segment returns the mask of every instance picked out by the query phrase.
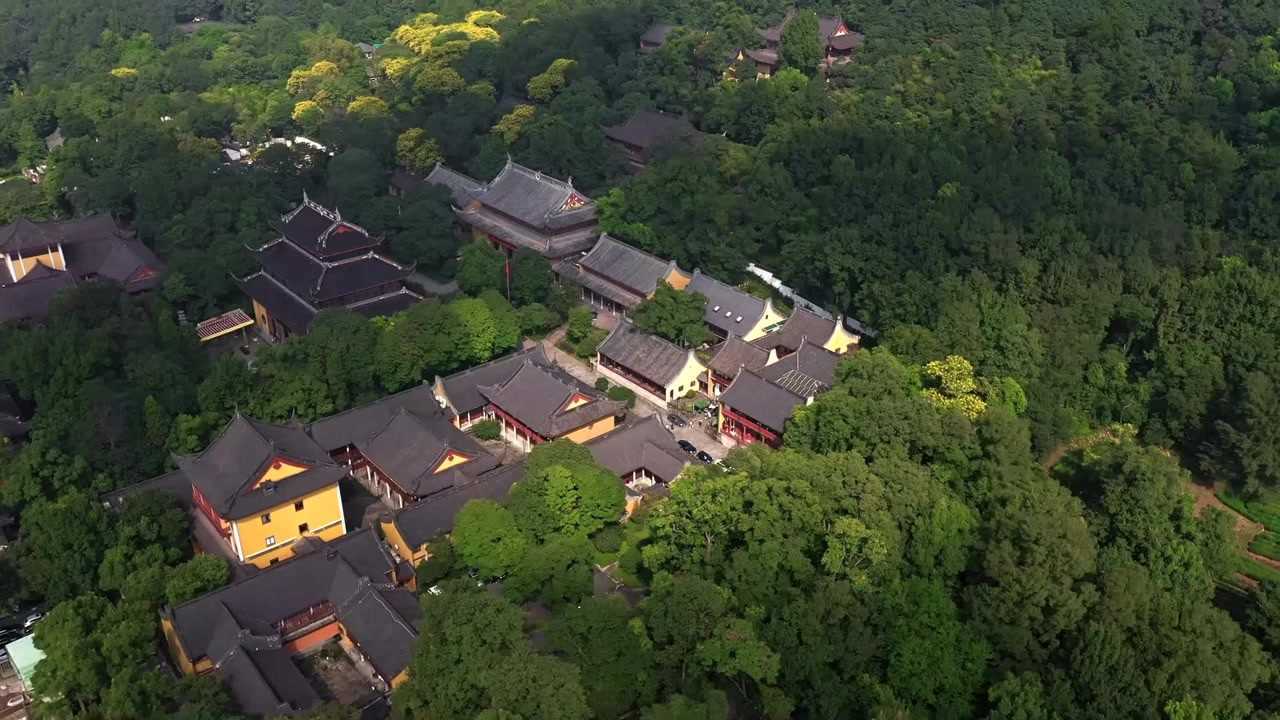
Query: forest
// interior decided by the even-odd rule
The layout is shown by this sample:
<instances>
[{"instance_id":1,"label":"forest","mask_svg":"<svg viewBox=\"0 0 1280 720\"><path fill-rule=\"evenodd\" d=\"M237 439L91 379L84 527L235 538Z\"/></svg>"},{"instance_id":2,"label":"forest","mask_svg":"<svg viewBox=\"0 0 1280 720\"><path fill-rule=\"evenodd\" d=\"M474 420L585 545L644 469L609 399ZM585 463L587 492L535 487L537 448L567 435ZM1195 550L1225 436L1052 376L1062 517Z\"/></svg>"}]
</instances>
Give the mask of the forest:
<instances>
[{"instance_id":1,"label":"forest","mask_svg":"<svg viewBox=\"0 0 1280 720\"><path fill-rule=\"evenodd\" d=\"M228 697L207 678L178 682L153 668L157 608L226 582L225 571L189 557L182 516L156 498L123 515L103 511L96 496L166 470L173 454L197 451L237 408L269 420L313 419L499 355L569 319L574 342L590 344L572 300L538 257L516 257L509 294L499 258L481 245L459 245L444 192L388 193L390 172L426 173L439 161L487 181L509 158L573 183L599 202L604 231L656 254L736 283L753 260L817 303L879 330L877 345L844 362L837 386L791 419L785 449L735 452L730 467L691 470L667 499L621 526L607 518L618 498L598 493L598 470L570 451L552 452L506 505L470 507L431 577L521 577L505 598L465 589L424 598L423 643L393 707L406 720L750 717L1229 720L1280 716L1280 234L1280 4L1263 0L1006 1L854 0L795 4L796 24L835 14L866 38L852 62L821 71L806 38L784 33L781 71L759 81L732 56L794 7L788 0L365 0L0 0L0 223L108 212L135 231L170 267L162 290L142 298L92 284L64 295L47 325L0 327L0 376L36 407L30 442L0 448L0 502L22 528L18 545L0 560L3 599L57 604L36 638L51 649L43 680L49 718L232 718ZM326 313L311 335L265 350L254 364L207 358L183 323L245 304L234 280L304 191L388 239L392 255L464 291L385 320ZM693 151L666 154L635 175L608 146L602 130L642 108L682 114L707 136ZM614 559L644 601L590 598L589 560ZM223 150L303 135L333 152L271 144L249 164L224 162ZM579 514L552 522L548 487L569 484ZM638 52L638 37L656 21L678 26L655 53ZM532 629L521 606L536 599L552 612ZM1236 511L1262 532L1241 533ZM39 185L19 173L44 167Z\"/></svg>"}]
</instances>

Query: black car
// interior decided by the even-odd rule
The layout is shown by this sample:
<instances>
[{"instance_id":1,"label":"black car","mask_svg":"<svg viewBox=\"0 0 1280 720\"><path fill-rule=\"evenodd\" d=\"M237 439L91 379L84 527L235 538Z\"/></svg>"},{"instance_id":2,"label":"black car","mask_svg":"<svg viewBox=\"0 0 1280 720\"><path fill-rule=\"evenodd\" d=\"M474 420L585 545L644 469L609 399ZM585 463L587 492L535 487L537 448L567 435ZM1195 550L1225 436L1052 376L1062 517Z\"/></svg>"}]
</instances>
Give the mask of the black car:
<instances>
[{"instance_id":1,"label":"black car","mask_svg":"<svg viewBox=\"0 0 1280 720\"><path fill-rule=\"evenodd\" d=\"M678 441L678 445L686 452L693 455L700 451L690 442L682 439Z\"/></svg>"},{"instance_id":2,"label":"black car","mask_svg":"<svg viewBox=\"0 0 1280 720\"><path fill-rule=\"evenodd\" d=\"M701 462L708 464L712 464L715 460L710 454L705 451L698 451L696 454L696 458Z\"/></svg>"},{"instance_id":3,"label":"black car","mask_svg":"<svg viewBox=\"0 0 1280 720\"><path fill-rule=\"evenodd\" d=\"M674 427L685 427L689 424L683 417L677 414L672 413L667 415L667 418L670 424Z\"/></svg>"}]
</instances>

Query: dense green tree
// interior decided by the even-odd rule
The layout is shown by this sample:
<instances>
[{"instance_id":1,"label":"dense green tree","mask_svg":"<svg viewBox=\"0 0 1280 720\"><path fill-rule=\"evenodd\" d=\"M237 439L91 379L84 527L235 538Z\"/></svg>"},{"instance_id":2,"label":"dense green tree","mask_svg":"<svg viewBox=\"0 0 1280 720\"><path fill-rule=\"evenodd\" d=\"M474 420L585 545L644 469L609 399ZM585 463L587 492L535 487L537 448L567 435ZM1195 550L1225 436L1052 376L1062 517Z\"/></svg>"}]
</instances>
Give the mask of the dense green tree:
<instances>
[{"instance_id":1,"label":"dense green tree","mask_svg":"<svg viewBox=\"0 0 1280 720\"><path fill-rule=\"evenodd\" d=\"M455 520L452 540L460 558L469 566L475 568L483 577L490 578L502 577L512 571L520 562L526 552L528 541L521 532L511 512L497 503L487 500L474 500L468 502L458 514Z\"/></svg>"},{"instance_id":2,"label":"dense green tree","mask_svg":"<svg viewBox=\"0 0 1280 720\"><path fill-rule=\"evenodd\" d=\"M517 307L543 302L550 290L553 278L551 267L547 260L535 252L522 248L515 253L510 264L511 279L510 300Z\"/></svg>"},{"instance_id":3,"label":"dense green tree","mask_svg":"<svg viewBox=\"0 0 1280 720\"><path fill-rule=\"evenodd\" d=\"M678 291L664 282L658 287L653 296L647 299L632 311L632 319L637 327L686 347L696 347L711 338L703 319L707 298L693 291Z\"/></svg>"},{"instance_id":4,"label":"dense green tree","mask_svg":"<svg viewBox=\"0 0 1280 720\"><path fill-rule=\"evenodd\" d=\"M459 258L456 279L460 289L467 294L476 295L488 289L497 290L505 294L506 290L506 260L502 254L487 243L476 240L463 246Z\"/></svg>"},{"instance_id":5,"label":"dense green tree","mask_svg":"<svg viewBox=\"0 0 1280 720\"><path fill-rule=\"evenodd\" d=\"M812 10L804 10L797 13L787 22L782 31L780 56L783 62L808 74L815 73L824 54L823 40L819 28L818 15Z\"/></svg>"},{"instance_id":6,"label":"dense green tree","mask_svg":"<svg viewBox=\"0 0 1280 720\"><path fill-rule=\"evenodd\" d=\"M554 648L581 668L591 668L582 678L587 701L595 716L604 720L618 717L636 708L649 705L656 696L656 678L652 649L631 619L631 612L620 598L587 598L576 606L566 606L554 618L547 630L548 638Z\"/></svg>"},{"instance_id":7,"label":"dense green tree","mask_svg":"<svg viewBox=\"0 0 1280 720\"><path fill-rule=\"evenodd\" d=\"M230 571L224 558L205 554L197 556L173 569L165 584L165 595L169 604L174 606L195 598L225 585L230 577Z\"/></svg>"},{"instance_id":8,"label":"dense green tree","mask_svg":"<svg viewBox=\"0 0 1280 720\"><path fill-rule=\"evenodd\" d=\"M18 556L18 566L25 587L29 593L55 601L65 600L96 588L98 569L105 550L103 539L111 537L109 519L99 502L82 492L72 491L54 500L42 500L32 504L22 515L21 549Z\"/></svg>"},{"instance_id":9,"label":"dense green tree","mask_svg":"<svg viewBox=\"0 0 1280 720\"><path fill-rule=\"evenodd\" d=\"M625 504L625 491L613 473L595 462L586 448L566 440L538 445L530 455L525 480L512 488L510 504L511 511L518 525L535 539L543 540L556 535L580 536L584 538L607 524L615 522L622 516Z\"/></svg>"}]
</instances>

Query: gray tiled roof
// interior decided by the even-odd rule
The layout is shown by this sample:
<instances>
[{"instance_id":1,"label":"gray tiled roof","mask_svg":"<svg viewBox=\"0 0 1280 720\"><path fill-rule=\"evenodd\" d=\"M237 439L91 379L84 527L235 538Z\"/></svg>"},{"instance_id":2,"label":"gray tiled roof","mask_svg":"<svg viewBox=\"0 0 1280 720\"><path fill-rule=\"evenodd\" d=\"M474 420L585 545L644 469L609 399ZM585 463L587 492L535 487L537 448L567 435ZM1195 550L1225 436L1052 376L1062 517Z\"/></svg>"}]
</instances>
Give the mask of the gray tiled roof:
<instances>
[{"instance_id":1,"label":"gray tiled roof","mask_svg":"<svg viewBox=\"0 0 1280 720\"><path fill-rule=\"evenodd\" d=\"M794 352L760 371L762 377L779 386L802 397L811 397L833 386L835 381L835 371L841 357L813 343L806 341Z\"/></svg>"},{"instance_id":2,"label":"gray tiled roof","mask_svg":"<svg viewBox=\"0 0 1280 720\"><path fill-rule=\"evenodd\" d=\"M366 440L355 442L361 453L379 469L388 475L395 484L411 495L422 497L451 488L468 477L480 474L495 467L498 461L469 436L456 428L437 410L425 417L401 408L381 430ZM433 471L450 451L470 457L469 461L439 473Z\"/></svg>"},{"instance_id":3,"label":"gray tiled roof","mask_svg":"<svg viewBox=\"0 0 1280 720\"><path fill-rule=\"evenodd\" d=\"M19 282L6 284L0 281L0 323L13 320L32 319L41 319L48 316L52 302L59 292L75 285L76 281L72 273L63 271L56 271L41 265L28 272ZM7 279L6 272L0 279Z\"/></svg>"},{"instance_id":4,"label":"gray tiled roof","mask_svg":"<svg viewBox=\"0 0 1280 720\"><path fill-rule=\"evenodd\" d=\"M733 378L741 366L753 371L759 371L766 365L770 357L769 351L752 343L748 343L736 335L731 335L723 342L713 348L714 354L706 366L722 377Z\"/></svg>"},{"instance_id":5,"label":"gray tiled roof","mask_svg":"<svg viewBox=\"0 0 1280 720\"><path fill-rule=\"evenodd\" d=\"M244 293L261 304L274 318L283 323L294 333L306 333L318 311L310 303L291 291L281 283L262 270L237 281Z\"/></svg>"},{"instance_id":6,"label":"gray tiled roof","mask_svg":"<svg viewBox=\"0 0 1280 720\"><path fill-rule=\"evenodd\" d=\"M304 553L199 598L165 611L184 650L192 660L209 657L241 709L252 714L289 714L318 704L319 700L284 648L277 623L327 603L331 606L330 616L342 622L350 639L364 652L380 675L388 681L406 667L416 644L418 615L412 593L388 585L388 578L395 572L396 560L371 529L365 528L320 545L316 550Z\"/></svg>"},{"instance_id":7,"label":"gray tiled roof","mask_svg":"<svg viewBox=\"0 0 1280 720\"><path fill-rule=\"evenodd\" d=\"M480 386L499 385L510 379L527 360L542 365L551 364L539 344L532 348L521 350L472 368L438 379L444 390L448 406L457 414L461 414L481 409L487 404L487 400L479 391Z\"/></svg>"},{"instance_id":8,"label":"gray tiled roof","mask_svg":"<svg viewBox=\"0 0 1280 720\"><path fill-rule=\"evenodd\" d=\"M425 178L424 182L447 187L451 193L454 205L458 207L464 207L474 200L485 191L485 184L478 181L462 173L453 170L441 164L437 163L430 173Z\"/></svg>"},{"instance_id":9,"label":"gray tiled roof","mask_svg":"<svg viewBox=\"0 0 1280 720\"><path fill-rule=\"evenodd\" d=\"M676 29L675 25L664 23L654 23L640 38L640 42L650 45L663 45L672 31Z\"/></svg>"},{"instance_id":10,"label":"gray tiled roof","mask_svg":"<svg viewBox=\"0 0 1280 720\"><path fill-rule=\"evenodd\" d=\"M506 165L478 197L482 204L537 229L557 230L595 221L596 216L595 202L572 187L571 182L561 181L509 160ZM572 208L566 206L571 198L576 198L582 203L580 207Z\"/></svg>"},{"instance_id":11,"label":"gray tiled roof","mask_svg":"<svg viewBox=\"0 0 1280 720\"><path fill-rule=\"evenodd\" d=\"M627 291L643 298L651 295L662 281L679 268L674 261L662 259L603 234L590 251L576 262L586 271L621 287Z\"/></svg>"},{"instance_id":12,"label":"gray tiled roof","mask_svg":"<svg viewBox=\"0 0 1280 720\"><path fill-rule=\"evenodd\" d=\"M241 518L338 482L346 473L344 469L333 464L328 454L299 426L282 426L249 419L237 413L213 442L200 454L175 457L180 469L222 517L229 519ZM255 489L251 486L277 456L312 466L309 470Z\"/></svg>"},{"instance_id":13,"label":"gray tiled roof","mask_svg":"<svg viewBox=\"0 0 1280 720\"><path fill-rule=\"evenodd\" d=\"M480 392L493 404L544 438L552 439L596 421L621 414L625 406L622 402L604 399L601 394L566 373L526 361L508 381L500 385L480 387ZM575 394L590 398L590 402L570 410L563 409Z\"/></svg>"},{"instance_id":14,"label":"gray tiled roof","mask_svg":"<svg viewBox=\"0 0 1280 720\"><path fill-rule=\"evenodd\" d=\"M594 274L584 271L577 263L575 259L567 258L556 263L552 268L561 280L581 286L628 309L633 308L643 302L645 298Z\"/></svg>"},{"instance_id":15,"label":"gray tiled roof","mask_svg":"<svg viewBox=\"0 0 1280 720\"><path fill-rule=\"evenodd\" d=\"M79 242L64 246L64 255L68 268L78 276L95 275L118 282L132 292L152 288L158 285L164 265L154 253L135 237L111 236L97 242Z\"/></svg>"},{"instance_id":16,"label":"gray tiled roof","mask_svg":"<svg viewBox=\"0 0 1280 720\"><path fill-rule=\"evenodd\" d=\"M680 448L671 432L660 423L656 416L648 416L638 420L631 421L603 436L594 439L585 444L596 461L620 477L643 468L664 482L669 482L676 478L688 463L688 455Z\"/></svg>"},{"instance_id":17,"label":"gray tiled roof","mask_svg":"<svg viewBox=\"0 0 1280 720\"><path fill-rule=\"evenodd\" d=\"M401 410L408 410L419 415L429 415L440 412L438 404L429 385L421 384L408 389L382 398L376 401L314 421L306 429L319 446L330 452L336 451L369 438L384 429Z\"/></svg>"},{"instance_id":18,"label":"gray tiled roof","mask_svg":"<svg viewBox=\"0 0 1280 720\"><path fill-rule=\"evenodd\" d=\"M34 222L20 217L8 225L0 225L0 252L15 253L30 250L39 250L60 244L64 246L89 241L97 241L126 235L119 229L111 215L98 214L83 218L63 221Z\"/></svg>"},{"instance_id":19,"label":"gray tiled roof","mask_svg":"<svg viewBox=\"0 0 1280 720\"><path fill-rule=\"evenodd\" d=\"M389 316L404 311L425 299L421 296L403 286L394 291L368 300L364 300L347 305L348 309L366 317Z\"/></svg>"},{"instance_id":20,"label":"gray tiled roof","mask_svg":"<svg viewBox=\"0 0 1280 720\"><path fill-rule=\"evenodd\" d=\"M256 252L264 271L291 290L295 294L313 303L323 302L368 289L403 280L413 271L412 267L400 265L376 253L371 252L335 261L320 260L290 240L282 238L260 247Z\"/></svg>"},{"instance_id":21,"label":"gray tiled roof","mask_svg":"<svg viewBox=\"0 0 1280 720\"><path fill-rule=\"evenodd\" d=\"M496 468L465 484L459 485L450 490L426 498L404 508L395 515L394 521L406 543L415 549L435 538L451 532L456 514L469 500L477 499L504 500L513 485L524 477L524 464L514 464Z\"/></svg>"},{"instance_id":22,"label":"gray tiled roof","mask_svg":"<svg viewBox=\"0 0 1280 720\"><path fill-rule=\"evenodd\" d=\"M804 398L788 390L770 382L750 371L743 368L721 395L720 399L722 404L746 415L778 433L782 433L786 422L796 407L804 403Z\"/></svg>"},{"instance_id":23,"label":"gray tiled roof","mask_svg":"<svg viewBox=\"0 0 1280 720\"><path fill-rule=\"evenodd\" d=\"M754 344L767 350L776 348L790 352L800 347L802 341L806 338L811 342L818 344L824 344L836 330L836 324L834 320L824 318L801 307L796 307L792 314L779 329L753 341Z\"/></svg>"},{"instance_id":24,"label":"gray tiled roof","mask_svg":"<svg viewBox=\"0 0 1280 720\"><path fill-rule=\"evenodd\" d=\"M606 138L645 150L669 143L677 142L691 138L700 134L688 120L681 116L650 110L641 110L634 113L622 124L603 128Z\"/></svg>"},{"instance_id":25,"label":"gray tiled roof","mask_svg":"<svg viewBox=\"0 0 1280 720\"><path fill-rule=\"evenodd\" d=\"M600 354L641 376L664 387L674 380L690 359L692 351L681 348L664 339L638 329L627 318L622 318L597 350Z\"/></svg>"},{"instance_id":26,"label":"gray tiled roof","mask_svg":"<svg viewBox=\"0 0 1280 720\"><path fill-rule=\"evenodd\" d=\"M302 203L283 217L281 230L283 235L307 253L322 259L334 258L374 248L382 243L379 239L371 237L363 227L342 219L339 210L330 210L310 200L304 192Z\"/></svg>"},{"instance_id":27,"label":"gray tiled roof","mask_svg":"<svg viewBox=\"0 0 1280 720\"><path fill-rule=\"evenodd\" d=\"M480 207L473 206L458 214L460 220L476 229L500 239L516 247L528 248L551 259L564 257L590 249L598 233L598 229L594 221L563 229L544 229L534 228L496 212Z\"/></svg>"},{"instance_id":28,"label":"gray tiled roof","mask_svg":"<svg viewBox=\"0 0 1280 720\"><path fill-rule=\"evenodd\" d=\"M719 330L721 335L744 334L757 324L766 311L766 302L737 288L725 284L696 270L686 290L700 293L707 298L704 314L704 321Z\"/></svg>"}]
</instances>

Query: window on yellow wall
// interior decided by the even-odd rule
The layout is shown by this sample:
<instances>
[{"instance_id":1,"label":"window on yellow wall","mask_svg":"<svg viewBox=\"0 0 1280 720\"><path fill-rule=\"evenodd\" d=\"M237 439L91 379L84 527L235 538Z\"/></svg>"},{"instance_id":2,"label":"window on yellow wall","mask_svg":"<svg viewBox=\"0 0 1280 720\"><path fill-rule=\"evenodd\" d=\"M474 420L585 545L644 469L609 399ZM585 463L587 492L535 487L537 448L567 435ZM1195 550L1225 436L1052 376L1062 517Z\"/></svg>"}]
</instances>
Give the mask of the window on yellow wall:
<instances>
[{"instance_id":1,"label":"window on yellow wall","mask_svg":"<svg viewBox=\"0 0 1280 720\"><path fill-rule=\"evenodd\" d=\"M265 513L261 515L261 524L265 525L271 523L271 517L270 513Z\"/></svg>"},{"instance_id":2,"label":"window on yellow wall","mask_svg":"<svg viewBox=\"0 0 1280 720\"><path fill-rule=\"evenodd\" d=\"M295 511L302 511L304 507L304 501L300 500L294 503L294 507Z\"/></svg>"},{"instance_id":3,"label":"window on yellow wall","mask_svg":"<svg viewBox=\"0 0 1280 720\"><path fill-rule=\"evenodd\" d=\"M265 538L264 542L267 547L273 547L276 543L275 537L272 535L270 535Z\"/></svg>"},{"instance_id":4,"label":"window on yellow wall","mask_svg":"<svg viewBox=\"0 0 1280 720\"><path fill-rule=\"evenodd\" d=\"M298 531L300 535L305 534L309 531L309 523L303 523L298 526Z\"/></svg>"}]
</instances>

